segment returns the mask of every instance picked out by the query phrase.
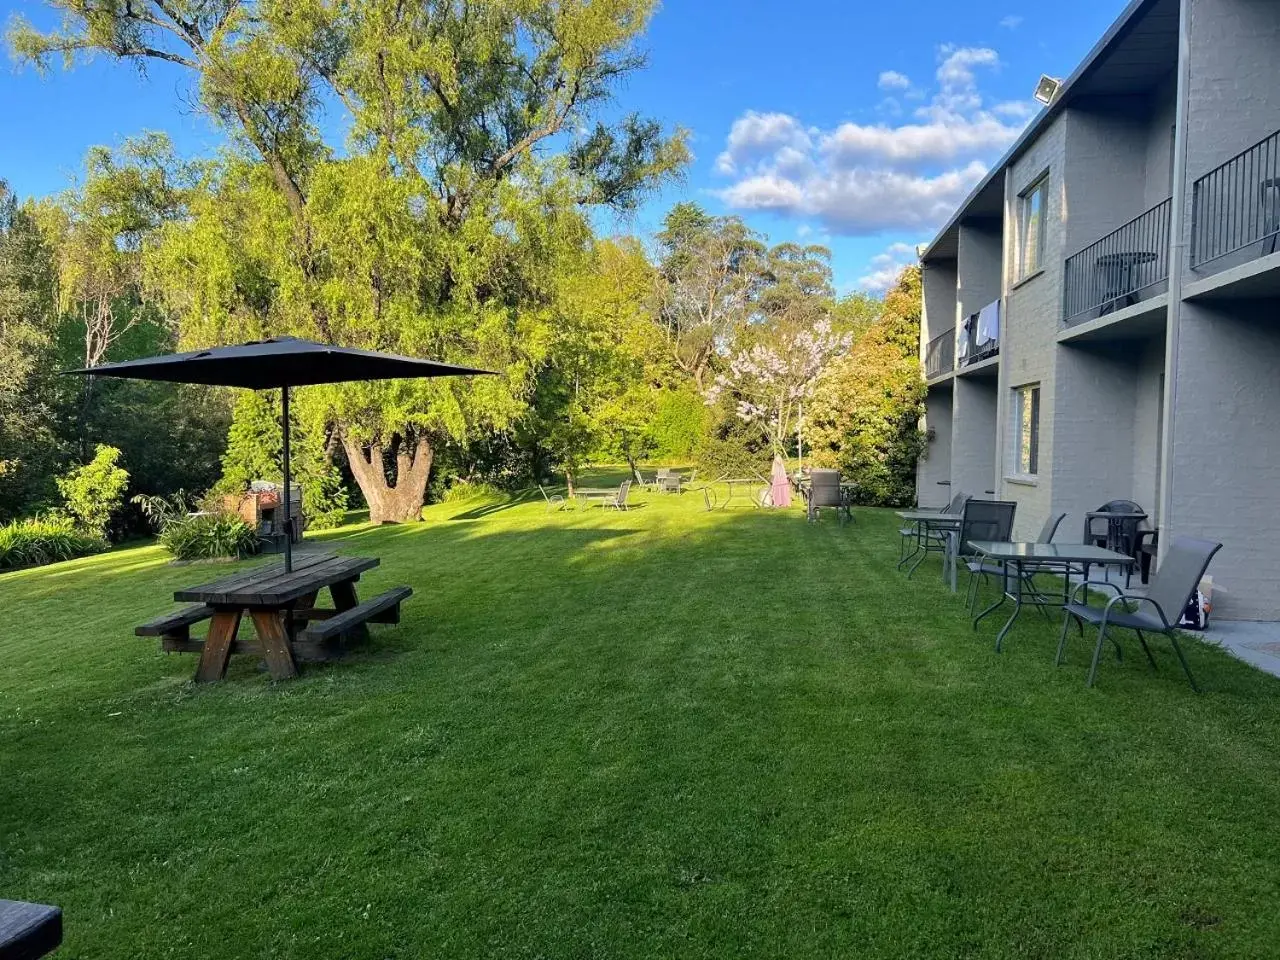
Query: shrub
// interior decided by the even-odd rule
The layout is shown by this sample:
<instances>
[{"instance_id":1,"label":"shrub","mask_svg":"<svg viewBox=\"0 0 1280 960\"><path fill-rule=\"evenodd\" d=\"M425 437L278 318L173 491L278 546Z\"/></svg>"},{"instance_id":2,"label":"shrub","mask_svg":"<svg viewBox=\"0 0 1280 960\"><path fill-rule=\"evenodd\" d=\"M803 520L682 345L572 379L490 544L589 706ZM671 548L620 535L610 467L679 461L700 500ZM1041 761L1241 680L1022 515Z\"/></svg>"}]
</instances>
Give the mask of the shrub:
<instances>
[{"instance_id":1,"label":"shrub","mask_svg":"<svg viewBox=\"0 0 1280 960\"><path fill-rule=\"evenodd\" d=\"M155 532L160 532L174 520L183 518L192 508L194 498L181 489L170 496L138 494L131 498L130 502L137 506Z\"/></svg>"},{"instance_id":2,"label":"shrub","mask_svg":"<svg viewBox=\"0 0 1280 960\"><path fill-rule=\"evenodd\" d=\"M104 535L113 513L120 507L128 481L128 473L117 465L120 455L118 448L98 444L93 460L88 464L74 468L56 481L68 511L85 531L100 538Z\"/></svg>"},{"instance_id":3,"label":"shrub","mask_svg":"<svg viewBox=\"0 0 1280 960\"><path fill-rule=\"evenodd\" d=\"M508 497L507 493L493 484L483 481L469 481L457 478L445 491L441 501L446 503L463 502L480 499L487 500L500 500Z\"/></svg>"},{"instance_id":4,"label":"shrub","mask_svg":"<svg viewBox=\"0 0 1280 960\"><path fill-rule=\"evenodd\" d=\"M212 512L170 519L160 534L160 542L179 560L238 558L258 552L258 539L252 527L237 515L223 512Z\"/></svg>"},{"instance_id":5,"label":"shrub","mask_svg":"<svg viewBox=\"0 0 1280 960\"><path fill-rule=\"evenodd\" d=\"M51 516L13 522L0 528L0 570L48 564L103 551L107 545L104 539L78 528L70 517Z\"/></svg>"},{"instance_id":6,"label":"shrub","mask_svg":"<svg viewBox=\"0 0 1280 960\"><path fill-rule=\"evenodd\" d=\"M764 472L767 468L767 460L764 453L752 449L739 434L731 434L726 438L707 437L702 443L698 451L697 462L700 475L709 481L719 476L742 477Z\"/></svg>"},{"instance_id":7,"label":"shrub","mask_svg":"<svg viewBox=\"0 0 1280 960\"><path fill-rule=\"evenodd\" d=\"M662 462L687 462L701 446L709 431L712 414L702 398L690 388L671 391L662 391L657 399L656 410L649 428L652 450L650 457Z\"/></svg>"},{"instance_id":8,"label":"shrub","mask_svg":"<svg viewBox=\"0 0 1280 960\"><path fill-rule=\"evenodd\" d=\"M343 481L341 472L335 465L330 465L327 469L320 471L303 486L303 511L310 528L319 529L330 529L340 526L344 522L349 505L349 493Z\"/></svg>"}]
</instances>

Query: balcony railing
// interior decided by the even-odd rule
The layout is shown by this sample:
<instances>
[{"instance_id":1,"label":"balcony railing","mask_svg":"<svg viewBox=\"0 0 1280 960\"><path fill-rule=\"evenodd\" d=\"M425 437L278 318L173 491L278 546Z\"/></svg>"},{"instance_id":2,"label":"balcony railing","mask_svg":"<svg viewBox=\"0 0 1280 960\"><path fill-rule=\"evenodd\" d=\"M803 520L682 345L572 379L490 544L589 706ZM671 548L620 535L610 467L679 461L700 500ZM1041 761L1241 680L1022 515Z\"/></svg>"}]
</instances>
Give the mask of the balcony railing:
<instances>
[{"instance_id":1,"label":"balcony railing","mask_svg":"<svg viewBox=\"0 0 1280 960\"><path fill-rule=\"evenodd\" d=\"M955 337L955 329L950 329L932 340L926 345L925 362L925 378L929 379L952 371L954 367Z\"/></svg>"},{"instance_id":2,"label":"balcony railing","mask_svg":"<svg viewBox=\"0 0 1280 960\"><path fill-rule=\"evenodd\" d=\"M1196 181L1193 186L1191 265L1195 267L1228 255L1261 241L1257 256L1275 252L1277 235L1280 231L1280 131L1229 160Z\"/></svg>"},{"instance_id":3,"label":"balcony railing","mask_svg":"<svg viewBox=\"0 0 1280 960\"><path fill-rule=\"evenodd\" d=\"M1171 200L1167 199L1069 258L1065 261L1064 318L1067 325L1086 321L1136 303L1154 294L1158 285L1167 281L1170 228Z\"/></svg>"},{"instance_id":4,"label":"balcony railing","mask_svg":"<svg viewBox=\"0 0 1280 960\"><path fill-rule=\"evenodd\" d=\"M1000 309L1000 302L996 301L980 312L972 315L965 320L960 331L958 341L959 351L958 368L971 365L998 355L999 351Z\"/></svg>"}]
</instances>

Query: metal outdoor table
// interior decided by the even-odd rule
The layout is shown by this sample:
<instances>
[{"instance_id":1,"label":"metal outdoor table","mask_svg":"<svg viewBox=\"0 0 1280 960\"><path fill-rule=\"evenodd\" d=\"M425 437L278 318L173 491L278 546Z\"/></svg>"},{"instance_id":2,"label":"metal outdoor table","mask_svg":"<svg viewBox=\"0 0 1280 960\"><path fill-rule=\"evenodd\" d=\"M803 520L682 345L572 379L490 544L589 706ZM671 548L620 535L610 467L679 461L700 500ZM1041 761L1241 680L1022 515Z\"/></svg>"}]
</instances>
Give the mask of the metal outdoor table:
<instances>
[{"instance_id":1,"label":"metal outdoor table","mask_svg":"<svg viewBox=\"0 0 1280 960\"><path fill-rule=\"evenodd\" d=\"M1157 261L1157 254L1150 251L1122 251L1098 256L1096 263L1098 269L1102 271L1104 279L1104 303L1099 313L1105 314L1136 302L1134 295L1137 289L1133 283L1133 275L1137 267Z\"/></svg>"},{"instance_id":2,"label":"metal outdoor table","mask_svg":"<svg viewBox=\"0 0 1280 960\"><path fill-rule=\"evenodd\" d=\"M214 681L224 677L231 652L260 652L274 680L284 679L297 674L293 645L293 631L311 619L318 619L358 607L355 585L362 573L379 565L378 558L341 557L330 555L296 562L292 572L286 572L283 564L272 564L242 572L208 583L174 592L175 601L202 603L213 610L208 634L200 650L201 657L195 678L199 681ZM237 631L244 614L249 613L260 643L257 651L236 644ZM315 610L315 602L320 590L328 588L334 603L333 611ZM368 636L363 622L352 631Z\"/></svg>"},{"instance_id":3,"label":"metal outdoor table","mask_svg":"<svg viewBox=\"0 0 1280 960\"><path fill-rule=\"evenodd\" d=\"M1116 565L1128 567L1134 563L1133 557L1093 545L969 540L966 545L980 557L1000 564L1004 569L1001 597L976 616L973 622L974 630L980 621L1004 604L1005 600L1012 600L1015 608L997 635L995 649L1000 653L1003 641L1018 617L1024 604L1029 602L1043 612L1045 607L1065 605L1069 596L1071 568L1080 566L1087 581L1089 568L1094 565ZM1042 592L1027 581L1034 573L1060 571L1063 577L1063 593L1061 601Z\"/></svg>"},{"instance_id":4,"label":"metal outdoor table","mask_svg":"<svg viewBox=\"0 0 1280 960\"><path fill-rule=\"evenodd\" d=\"M963 518L961 514L932 511L898 511L897 516L906 522L917 527L914 550L899 561L896 568L900 569L914 558L918 557L907 572L909 577L931 551L928 546L931 532L934 539L946 540L946 548L942 551L944 559L943 576L948 578L951 592L956 591L955 548L955 537L958 533Z\"/></svg>"},{"instance_id":5,"label":"metal outdoor table","mask_svg":"<svg viewBox=\"0 0 1280 960\"><path fill-rule=\"evenodd\" d=\"M618 496L619 487L579 487L574 489L574 500L580 500L589 505L592 500L612 500Z\"/></svg>"},{"instance_id":6,"label":"metal outdoor table","mask_svg":"<svg viewBox=\"0 0 1280 960\"><path fill-rule=\"evenodd\" d=\"M704 501L708 511L716 509L727 509L735 499L745 500L750 505L759 508L760 504L752 499L748 492L743 492L742 487L746 485L758 485L770 486L769 481L759 475L754 477L722 477L703 487ZM728 494L722 502L718 500L713 488L715 484L724 484L728 486Z\"/></svg>"}]
</instances>

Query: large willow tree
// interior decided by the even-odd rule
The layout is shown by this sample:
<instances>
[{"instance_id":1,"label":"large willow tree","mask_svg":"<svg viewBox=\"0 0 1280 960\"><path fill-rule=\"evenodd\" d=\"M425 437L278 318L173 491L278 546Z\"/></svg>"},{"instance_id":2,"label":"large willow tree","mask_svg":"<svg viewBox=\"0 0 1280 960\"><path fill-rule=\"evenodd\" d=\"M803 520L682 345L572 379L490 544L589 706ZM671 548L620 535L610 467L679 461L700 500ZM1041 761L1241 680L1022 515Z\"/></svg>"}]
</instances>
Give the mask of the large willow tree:
<instances>
[{"instance_id":1,"label":"large willow tree","mask_svg":"<svg viewBox=\"0 0 1280 960\"><path fill-rule=\"evenodd\" d=\"M590 237L590 207L627 208L685 161L684 139L636 116L600 119L616 84L643 63L633 48L655 5L650 0L53 0L65 15L61 27L45 34L19 22L9 32L17 56L42 68L53 58L101 53L142 66L161 60L191 71L198 104L229 133L229 150L210 164L185 218L166 227L148 258L148 283L180 320L184 343L193 346L284 333L483 366L499 371L500 377L315 388L301 402L324 406L376 520L406 520L419 514L436 442L502 428L525 413L533 378L545 360L561 282ZM333 143L334 117L346 123L344 142Z\"/></svg>"}]
</instances>

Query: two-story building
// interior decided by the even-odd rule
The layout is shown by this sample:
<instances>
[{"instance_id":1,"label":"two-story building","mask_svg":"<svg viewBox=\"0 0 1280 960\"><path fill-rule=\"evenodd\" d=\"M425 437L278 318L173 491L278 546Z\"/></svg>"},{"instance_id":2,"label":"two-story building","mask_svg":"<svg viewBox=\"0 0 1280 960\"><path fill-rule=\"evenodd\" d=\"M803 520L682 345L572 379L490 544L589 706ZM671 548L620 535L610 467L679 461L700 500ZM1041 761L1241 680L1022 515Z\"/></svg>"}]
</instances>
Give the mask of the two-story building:
<instances>
[{"instance_id":1,"label":"two-story building","mask_svg":"<svg viewBox=\"0 0 1280 960\"><path fill-rule=\"evenodd\" d=\"M1134 0L923 252L922 358L927 384L928 453L917 469L921 505L945 504L952 490L1018 501L1016 536L1033 536L1051 510L1071 514L1059 537L1083 535L1084 514L1113 499L1135 500L1148 513L1163 545L1182 534L1222 540L1225 546L1213 563L1215 617L1280 620L1280 160L1280 3L1275 0Z\"/></svg>"}]
</instances>

